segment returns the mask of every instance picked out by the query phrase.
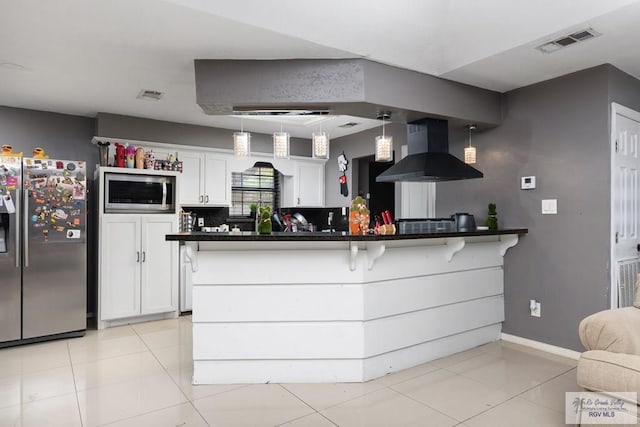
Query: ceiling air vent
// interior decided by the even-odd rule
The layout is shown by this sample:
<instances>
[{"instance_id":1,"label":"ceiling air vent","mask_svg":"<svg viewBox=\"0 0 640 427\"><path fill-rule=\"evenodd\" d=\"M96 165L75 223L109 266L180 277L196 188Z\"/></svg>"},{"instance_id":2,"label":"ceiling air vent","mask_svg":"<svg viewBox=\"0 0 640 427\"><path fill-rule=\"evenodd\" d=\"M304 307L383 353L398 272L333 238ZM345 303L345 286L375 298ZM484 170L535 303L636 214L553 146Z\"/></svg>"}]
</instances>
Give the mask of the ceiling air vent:
<instances>
[{"instance_id":1,"label":"ceiling air vent","mask_svg":"<svg viewBox=\"0 0 640 427\"><path fill-rule=\"evenodd\" d=\"M355 126L359 125L359 123L353 122L348 122L344 124L337 126L340 128L351 128Z\"/></svg>"},{"instance_id":2,"label":"ceiling air vent","mask_svg":"<svg viewBox=\"0 0 640 427\"><path fill-rule=\"evenodd\" d=\"M587 28L558 38L552 41L543 44L536 47L536 48L544 53L551 53L571 45L593 38L600 36L601 34L591 28Z\"/></svg>"},{"instance_id":3,"label":"ceiling air vent","mask_svg":"<svg viewBox=\"0 0 640 427\"><path fill-rule=\"evenodd\" d=\"M164 94L162 92L153 90L146 90L142 89L139 93L136 98L139 99L157 101L161 99Z\"/></svg>"}]
</instances>

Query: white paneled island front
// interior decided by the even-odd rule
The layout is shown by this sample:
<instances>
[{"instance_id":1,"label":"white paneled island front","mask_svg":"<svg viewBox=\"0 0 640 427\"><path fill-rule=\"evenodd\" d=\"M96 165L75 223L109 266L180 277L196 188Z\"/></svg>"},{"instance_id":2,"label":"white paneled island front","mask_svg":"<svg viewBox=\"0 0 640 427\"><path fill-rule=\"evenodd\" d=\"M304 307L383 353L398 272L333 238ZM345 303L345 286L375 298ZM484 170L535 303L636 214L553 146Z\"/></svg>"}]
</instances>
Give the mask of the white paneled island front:
<instances>
[{"instance_id":1,"label":"white paneled island front","mask_svg":"<svg viewBox=\"0 0 640 427\"><path fill-rule=\"evenodd\" d=\"M527 229L486 232L383 236L344 236L337 234L286 233L263 236L253 234L183 233L168 235L166 239L184 241L191 259L193 286L193 334L194 384L326 382L361 382L499 339L504 318L503 255Z\"/></svg>"}]
</instances>

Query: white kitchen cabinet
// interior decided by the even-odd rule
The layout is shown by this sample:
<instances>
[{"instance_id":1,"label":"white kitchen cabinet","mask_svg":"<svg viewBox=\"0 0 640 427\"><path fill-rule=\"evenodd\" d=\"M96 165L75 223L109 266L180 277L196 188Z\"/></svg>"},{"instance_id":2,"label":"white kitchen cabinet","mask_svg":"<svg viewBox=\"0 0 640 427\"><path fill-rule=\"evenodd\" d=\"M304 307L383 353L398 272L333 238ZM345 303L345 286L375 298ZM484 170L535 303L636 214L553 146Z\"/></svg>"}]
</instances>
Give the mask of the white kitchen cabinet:
<instances>
[{"instance_id":1,"label":"white kitchen cabinet","mask_svg":"<svg viewBox=\"0 0 640 427\"><path fill-rule=\"evenodd\" d=\"M151 215L133 215L114 214L102 216L100 238L100 307L99 322L161 313L178 312L178 243L165 241L165 234L176 233L177 225L176 215L159 214Z\"/></svg>"},{"instance_id":2,"label":"white kitchen cabinet","mask_svg":"<svg viewBox=\"0 0 640 427\"><path fill-rule=\"evenodd\" d=\"M204 174L204 156L202 153L190 152L179 152L179 160L183 162L183 169L180 182L179 191L179 205L197 205L203 203L204 187L204 180L201 178Z\"/></svg>"},{"instance_id":3,"label":"white kitchen cabinet","mask_svg":"<svg viewBox=\"0 0 640 427\"><path fill-rule=\"evenodd\" d=\"M179 158L183 163L183 170L180 183L179 200L179 204L185 206L200 206L205 205L217 206L230 204L231 185L230 182L230 174L227 160L224 155L216 153L208 153L196 151L183 151L179 153Z\"/></svg>"},{"instance_id":4,"label":"white kitchen cabinet","mask_svg":"<svg viewBox=\"0 0 640 427\"><path fill-rule=\"evenodd\" d=\"M324 163L314 163L302 161L298 161L296 168L296 175L294 181L294 205L302 207L324 207L324 189L325 185L324 170Z\"/></svg>"}]
</instances>

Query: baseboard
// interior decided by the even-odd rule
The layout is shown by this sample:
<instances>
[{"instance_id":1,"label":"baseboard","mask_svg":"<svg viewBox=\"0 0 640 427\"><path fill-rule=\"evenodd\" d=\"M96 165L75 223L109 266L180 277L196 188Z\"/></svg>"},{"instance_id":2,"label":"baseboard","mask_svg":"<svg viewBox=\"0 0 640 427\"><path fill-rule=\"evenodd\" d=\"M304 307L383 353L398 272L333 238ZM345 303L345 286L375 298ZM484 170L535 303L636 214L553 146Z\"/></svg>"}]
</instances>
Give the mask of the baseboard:
<instances>
[{"instance_id":1,"label":"baseboard","mask_svg":"<svg viewBox=\"0 0 640 427\"><path fill-rule=\"evenodd\" d=\"M581 354L580 352L575 351L552 345L516 336L508 334L502 333L500 338L505 341L529 347L538 350L575 360L578 360Z\"/></svg>"}]
</instances>

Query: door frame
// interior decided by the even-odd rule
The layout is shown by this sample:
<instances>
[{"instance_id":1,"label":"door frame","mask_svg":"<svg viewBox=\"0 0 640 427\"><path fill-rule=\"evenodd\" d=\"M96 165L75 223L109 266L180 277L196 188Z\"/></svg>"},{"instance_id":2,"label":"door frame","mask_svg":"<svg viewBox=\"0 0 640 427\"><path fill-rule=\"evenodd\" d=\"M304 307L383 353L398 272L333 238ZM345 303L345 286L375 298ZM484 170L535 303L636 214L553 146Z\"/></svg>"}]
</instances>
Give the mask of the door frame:
<instances>
[{"instance_id":1,"label":"door frame","mask_svg":"<svg viewBox=\"0 0 640 427\"><path fill-rule=\"evenodd\" d=\"M640 112L636 111L617 103L611 102L610 139L610 232L610 304L610 308L618 308L619 304L618 285L618 271L614 248L616 244L615 239L615 223L616 225L614 193L616 182L615 176L616 170L615 157L616 151L615 147L617 138L617 115L624 116L635 121L640 122Z\"/></svg>"}]
</instances>

